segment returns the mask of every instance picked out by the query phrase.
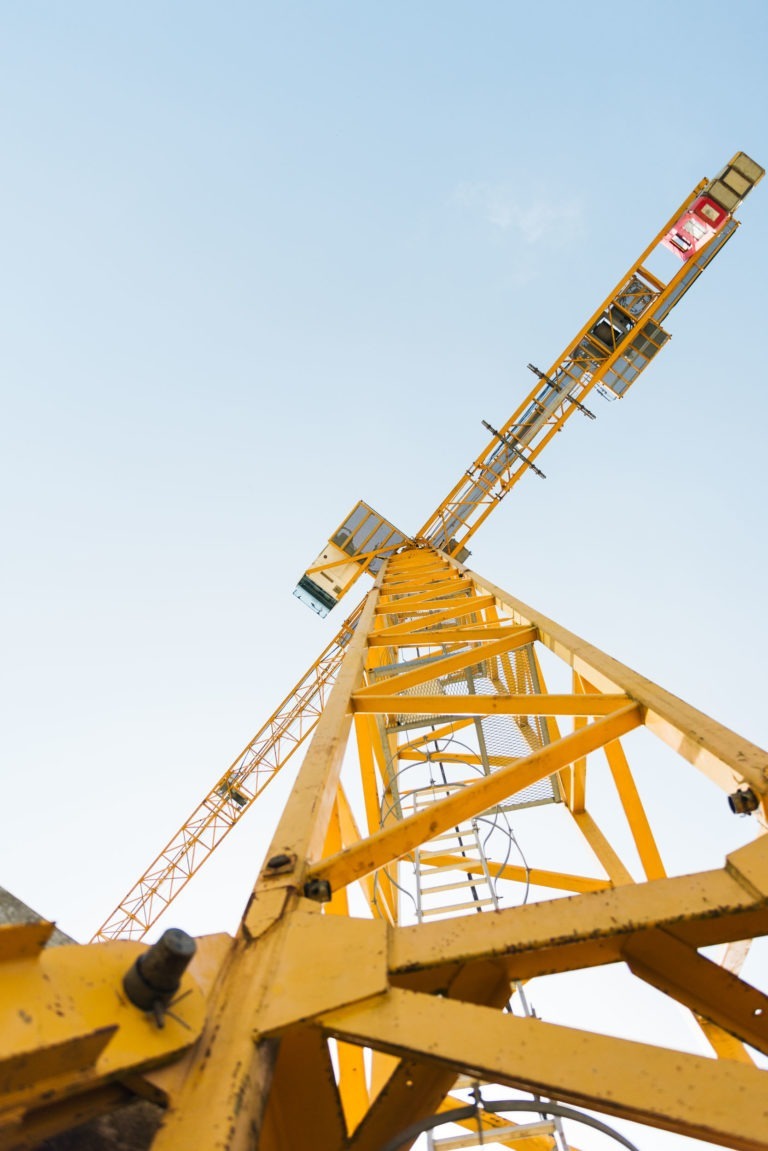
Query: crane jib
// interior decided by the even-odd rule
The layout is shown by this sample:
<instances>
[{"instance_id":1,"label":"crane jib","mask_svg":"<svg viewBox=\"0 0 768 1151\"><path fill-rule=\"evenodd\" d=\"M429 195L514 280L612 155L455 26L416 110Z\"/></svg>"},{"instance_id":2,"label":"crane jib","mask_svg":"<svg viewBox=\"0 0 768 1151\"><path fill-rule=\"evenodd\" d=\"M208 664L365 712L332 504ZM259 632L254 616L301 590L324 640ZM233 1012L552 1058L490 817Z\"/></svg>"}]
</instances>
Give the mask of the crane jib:
<instances>
[{"instance_id":1,"label":"crane jib","mask_svg":"<svg viewBox=\"0 0 768 1151\"><path fill-rule=\"evenodd\" d=\"M527 470L546 478L535 460L576 409L593 420L595 416L583 400L595 388L607 399L621 399L670 338L661 323L739 227L731 214L762 175L763 169L739 152L713 181L697 186L546 373L528 363L537 378L536 384L505 424L498 428L483 419L483 426L492 433L492 440L414 537L400 531L362 503L357 503L310 568L301 577L294 594L318 614L326 615L366 569L374 575L385 558L410 539L421 539L463 561L470 554L467 545L472 535ZM671 251L682 265L666 280L648 266L661 255L668 260ZM373 517L362 534L356 528L363 509ZM379 536L374 540L370 526L379 524Z\"/></svg>"}]
</instances>

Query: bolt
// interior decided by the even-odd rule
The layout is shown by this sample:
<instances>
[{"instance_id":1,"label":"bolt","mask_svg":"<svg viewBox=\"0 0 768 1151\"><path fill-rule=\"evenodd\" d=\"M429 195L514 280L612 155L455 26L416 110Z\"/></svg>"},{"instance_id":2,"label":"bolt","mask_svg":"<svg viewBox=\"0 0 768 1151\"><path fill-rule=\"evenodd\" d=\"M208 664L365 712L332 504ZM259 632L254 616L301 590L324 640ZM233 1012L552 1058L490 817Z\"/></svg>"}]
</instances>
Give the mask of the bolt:
<instances>
[{"instance_id":1,"label":"bolt","mask_svg":"<svg viewBox=\"0 0 768 1151\"><path fill-rule=\"evenodd\" d=\"M751 788L745 787L728 796L728 801L731 811L735 814L749 815L757 809L759 805L759 798Z\"/></svg>"},{"instance_id":2,"label":"bolt","mask_svg":"<svg viewBox=\"0 0 768 1151\"><path fill-rule=\"evenodd\" d=\"M291 857L287 854L279 854L270 858L265 867L270 870L276 870L290 865L291 861Z\"/></svg>"},{"instance_id":3,"label":"bolt","mask_svg":"<svg viewBox=\"0 0 768 1151\"><path fill-rule=\"evenodd\" d=\"M325 903L330 901L332 897L331 887L328 880L312 879L305 883L303 891L305 897L320 903Z\"/></svg>"},{"instance_id":4,"label":"bolt","mask_svg":"<svg viewBox=\"0 0 768 1151\"><path fill-rule=\"evenodd\" d=\"M138 957L123 979L123 988L130 1002L144 1011L154 1011L160 1026L163 1013L172 1000L180 985L182 976L196 951L196 941L181 929L167 929L156 943Z\"/></svg>"}]
</instances>

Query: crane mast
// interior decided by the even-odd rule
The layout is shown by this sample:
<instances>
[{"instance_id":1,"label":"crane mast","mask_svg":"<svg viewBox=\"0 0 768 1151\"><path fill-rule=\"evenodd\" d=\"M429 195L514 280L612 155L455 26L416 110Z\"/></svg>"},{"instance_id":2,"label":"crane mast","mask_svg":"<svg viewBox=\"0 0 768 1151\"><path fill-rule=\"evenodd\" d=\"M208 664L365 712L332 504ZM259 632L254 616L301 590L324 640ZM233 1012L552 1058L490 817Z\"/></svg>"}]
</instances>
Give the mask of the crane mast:
<instances>
[{"instance_id":1,"label":"crane mast","mask_svg":"<svg viewBox=\"0 0 768 1151\"><path fill-rule=\"evenodd\" d=\"M540 370L529 394L491 440L420 529L411 535L359 501L300 580L297 597L325 616L366 570L375 580L359 606L101 927L95 945L44 949L52 924L0 927L0 963L5 963L0 1034L0 1150L26 1147L140 1097L164 1109L152 1150L403 1151L424 1134L431 1151L498 1145L538 1151L574 1151L586 1129L635 1149L624 1123L639 1123L740 1151L768 1151L768 1074L754 1054L768 1055L768 995L740 977L752 940L768 933L768 755L466 566L469 540L522 475L539 467L542 450L573 415L592 416L586 401L597 387L621 399L667 341L666 317L737 229L733 213L764 172L741 152L713 180L699 183L551 366ZM234 938L222 934L195 939L172 928L148 949L139 941L300 747L307 747ZM703 872L674 874L646 797L649 762L668 778L681 771L698 771L725 794L721 818L752 814L759 835ZM546 991L550 979L599 968L627 981L624 1006L631 1017L634 986L675 1001L698 1028L702 1049L616 1036L613 1024L576 1022ZM521 846L517 829L534 809L550 830ZM658 247L671 250L681 267L667 280L649 265Z\"/></svg>"},{"instance_id":2,"label":"crane mast","mask_svg":"<svg viewBox=\"0 0 768 1151\"><path fill-rule=\"evenodd\" d=\"M701 180L660 229L546 373L534 369L538 382L434 511L413 538L422 540L462 560L468 556L467 542L526 471L541 472L535 463L548 443L574 413L585 414L584 399L599 386L622 398L669 338L661 323L739 227L732 215L764 171L743 153L737 153L713 180ZM313 731L360 612L358 608L239 755L232 762L95 933L94 939L141 939ZM300 581L295 594L320 615L327 614L365 571L376 576L384 562L411 538L360 500L331 536L325 548ZM671 248L680 260L680 268L665 281L645 267L661 247ZM718 208L714 221L699 213L713 202ZM690 236L692 245L682 253L677 245ZM687 225L702 235L684 231Z\"/></svg>"}]
</instances>

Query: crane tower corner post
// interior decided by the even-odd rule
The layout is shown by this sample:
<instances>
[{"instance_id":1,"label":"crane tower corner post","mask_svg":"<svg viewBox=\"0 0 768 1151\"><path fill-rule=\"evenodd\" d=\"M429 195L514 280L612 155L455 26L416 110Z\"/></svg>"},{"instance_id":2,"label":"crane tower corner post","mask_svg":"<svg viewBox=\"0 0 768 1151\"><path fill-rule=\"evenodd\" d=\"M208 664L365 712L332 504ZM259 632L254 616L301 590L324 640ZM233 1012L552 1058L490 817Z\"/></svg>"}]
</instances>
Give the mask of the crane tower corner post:
<instances>
[{"instance_id":1,"label":"crane tower corner post","mask_svg":"<svg viewBox=\"0 0 768 1151\"><path fill-rule=\"evenodd\" d=\"M764 172L740 152L714 180L698 185L551 368L537 374L533 391L417 534L411 537L360 501L300 581L297 595L324 616L365 570L376 578L362 603L165 848L106 925L99 946L44 948L51 925L0 927L3 1025L0 1035L0 1148L27 1147L141 1097L165 1109L152 1151L215 1147L222 1151L396 1151L427 1131L435 1147L480 1147L495 1139L564 1151L590 1126L631 1145L616 1125L628 1120L741 1151L768 1151L768 1074L753 1054L768 1055L768 995L740 978L749 941L768 933L768 755L464 565L456 555L506 493L598 382L622 395L664 342L660 322L727 240L734 209ZM148 951L139 939L299 747L307 747L236 934L191 939L176 930ZM671 871L647 776L658 754L665 775L694 770L709 778L721 820L750 816L761 834L702 871ZM549 981L599 967L622 983L629 1038L616 1038L614 1020L574 1026ZM714 1057L691 1054L689 1039L651 1041L631 992L639 985L684 1007ZM676 256L681 268L665 282L644 264L659 244ZM444 1140L434 1135L449 1114L456 1125ZM534 808L545 833L524 830Z\"/></svg>"}]
</instances>

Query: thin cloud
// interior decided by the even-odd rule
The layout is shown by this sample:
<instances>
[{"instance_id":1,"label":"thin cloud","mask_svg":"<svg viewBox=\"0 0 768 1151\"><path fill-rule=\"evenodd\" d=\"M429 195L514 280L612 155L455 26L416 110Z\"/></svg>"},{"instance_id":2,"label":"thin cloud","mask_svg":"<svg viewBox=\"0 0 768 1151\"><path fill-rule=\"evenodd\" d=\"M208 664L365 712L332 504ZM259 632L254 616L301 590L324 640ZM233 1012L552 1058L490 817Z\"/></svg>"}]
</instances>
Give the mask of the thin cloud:
<instances>
[{"instance_id":1,"label":"thin cloud","mask_svg":"<svg viewBox=\"0 0 768 1151\"><path fill-rule=\"evenodd\" d=\"M575 201L560 200L544 196L534 196L527 200L522 199L511 185L478 182L460 184L455 190L453 198L461 207L485 219L488 223L504 232L515 232L528 246L543 242L557 246L563 246L582 229L582 207Z\"/></svg>"}]
</instances>

